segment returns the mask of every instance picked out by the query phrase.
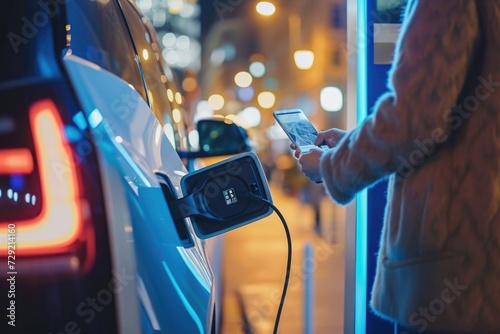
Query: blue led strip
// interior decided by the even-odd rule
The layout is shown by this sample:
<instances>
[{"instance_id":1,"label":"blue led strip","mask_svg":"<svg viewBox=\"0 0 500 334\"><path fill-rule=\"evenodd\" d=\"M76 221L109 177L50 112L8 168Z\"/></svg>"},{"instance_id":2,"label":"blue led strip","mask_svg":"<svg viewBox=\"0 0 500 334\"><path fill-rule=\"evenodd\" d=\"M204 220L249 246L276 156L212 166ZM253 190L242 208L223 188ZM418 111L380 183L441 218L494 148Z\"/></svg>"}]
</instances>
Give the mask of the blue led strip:
<instances>
[{"instance_id":1,"label":"blue led strip","mask_svg":"<svg viewBox=\"0 0 500 334\"><path fill-rule=\"evenodd\" d=\"M356 196L356 243L355 286L355 334L366 334L367 292L367 190L365 189ZM359 124L367 117L367 40L367 0L357 0L357 67L357 123Z\"/></svg>"}]
</instances>

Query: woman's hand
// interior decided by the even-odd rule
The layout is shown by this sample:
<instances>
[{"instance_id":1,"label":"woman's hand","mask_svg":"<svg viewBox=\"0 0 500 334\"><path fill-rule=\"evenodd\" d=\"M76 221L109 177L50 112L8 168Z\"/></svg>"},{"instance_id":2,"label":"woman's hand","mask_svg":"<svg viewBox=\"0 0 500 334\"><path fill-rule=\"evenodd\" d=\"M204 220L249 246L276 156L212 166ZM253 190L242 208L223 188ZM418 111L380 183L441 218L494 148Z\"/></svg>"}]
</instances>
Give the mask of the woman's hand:
<instances>
[{"instance_id":1,"label":"woman's hand","mask_svg":"<svg viewBox=\"0 0 500 334\"><path fill-rule=\"evenodd\" d=\"M328 130L327 130L319 132L319 133L314 143L314 144L319 146L321 145L325 145L325 144L330 148L332 148L336 146L347 133L348 132L337 128L333 128Z\"/></svg>"},{"instance_id":2,"label":"woman's hand","mask_svg":"<svg viewBox=\"0 0 500 334\"><path fill-rule=\"evenodd\" d=\"M322 145L327 145L330 149L336 146L340 141L347 133L347 131L335 128L319 132L314 144L319 146ZM290 149L294 150L294 154L295 158L299 159L301 154L301 149L292 142L290 145Z\"/></svg>"},{"instance_id":3,"label":"woman's hand","mask_svg":"<svg viewBox=\"0 0 500 334\"><path fill-rule=\"evenodd\" d=\"M320 160L321 156L324 151L318 148L312 148L311 150L303 154L301 154L298 161L301 168L302 173L312 181L317 183L321 183L323 178L322 177L320 169Z\"/></svg>"}]
</instances>

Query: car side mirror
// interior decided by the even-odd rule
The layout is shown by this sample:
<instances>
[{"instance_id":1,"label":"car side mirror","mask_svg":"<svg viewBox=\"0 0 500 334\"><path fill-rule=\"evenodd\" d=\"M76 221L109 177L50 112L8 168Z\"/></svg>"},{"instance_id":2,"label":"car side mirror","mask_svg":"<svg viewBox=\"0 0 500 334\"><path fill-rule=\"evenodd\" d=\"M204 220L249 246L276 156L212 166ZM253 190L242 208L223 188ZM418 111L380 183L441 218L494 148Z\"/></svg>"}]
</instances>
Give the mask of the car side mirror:
<instances>
[{"instance_id":1,"label":"car side mirror","mask_svg":"<svg viewBox=\"0 0 500 334\"><path fill-rule=\"evenodd\" d=\"M197 130L199 138L199 146L200 150L196 152L178 151L179 156L182 158L194 159L199 158L219 156L230 155L251 151L251 148L248 135L245 129L228 119L223 118L200 119L197 124Z\"/></svg>"},{"instance_id":2,"label":"car side mirror","mask_svg":"<svg viewBox=\"0 0 500 334\"><path fill-rule=\"evenodd\" d=\"M168 204L177 228L186 229L183 219L190 217L196 235L202 239L212 237L232 230L268 216L273 211L266 201L272 202L270 191L261 165L256 155L250 151L182 176L181 187L186 196L180 199L170 200ZM178 231L182 234L186 231Z\"/></svg>"}]
</instances>

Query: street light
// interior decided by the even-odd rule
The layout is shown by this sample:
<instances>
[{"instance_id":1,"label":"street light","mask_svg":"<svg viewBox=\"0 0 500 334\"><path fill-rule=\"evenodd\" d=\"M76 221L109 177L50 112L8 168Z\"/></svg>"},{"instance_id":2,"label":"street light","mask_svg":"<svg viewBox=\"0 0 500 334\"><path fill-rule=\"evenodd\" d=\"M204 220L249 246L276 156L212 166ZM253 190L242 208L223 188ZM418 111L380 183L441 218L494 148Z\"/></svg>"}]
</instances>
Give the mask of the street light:
<instances>
[{"instance_id":1,"label":"street light","mask_svg":"<svg viewBox=\"0 0 500 334\"><path fill-rule=\"evenodd\" d=\"M273 15L276 9L274 5L270 2L265 1L261 1L256 5L256 9L258 13L265 16L269 16Z\"/></svg>"},{"instance_id":2,"label":"street light","mask_svg":"<svg viewBox=\"0 0 500 334\"><path fill-rule=\"evenodd\" d=\"M288 17L288 28L289 40L290 54L294 52L294 61L297 68L304 70L309 69L312 67L314 60L314 53L310 50L296 50L301 43L301 17L295 14L289 14ZM266 1L262 1L257 4L256 9L258 13L264 16L269 16L274 14L275 10L275 6L271 3Z\"/></svg>"},{"instance_id":3,"label":"street light","mask_svg":"<svg viewBox=\"0 0 500 334\"><path fill-rule=\"evenodd\" d=\"M289 19L290 50L290 51L295 53L293 55L296 67L302 70L306 70L311 68L313 64L314 60L314 53L310 50L305 49L297 50L296 51L297 47L301 45L301 20L300 16L296 15L290 15L288 19Z\"/></svg>"}]
</instances>

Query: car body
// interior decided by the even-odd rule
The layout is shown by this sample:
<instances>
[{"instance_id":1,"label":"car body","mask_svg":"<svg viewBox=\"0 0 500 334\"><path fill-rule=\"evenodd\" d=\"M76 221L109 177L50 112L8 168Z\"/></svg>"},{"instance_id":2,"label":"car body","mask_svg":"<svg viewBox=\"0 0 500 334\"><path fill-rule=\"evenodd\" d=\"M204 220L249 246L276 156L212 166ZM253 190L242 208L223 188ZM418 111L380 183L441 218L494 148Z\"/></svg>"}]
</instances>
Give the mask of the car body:
<instances>
[{"instance_id":1,"label":"car body","mask_svg":"<svg viewBox=\"0 0 500 334\"><path fill-rule=\"evenodd\" d=\"M184 236L174 224L165 195L165 187L172 186L177 197L183 196L179 180L189 172L177 153L189 151L180 98L168 85L175 79L161 64L151 28L132 3L126 0L21 0L4 4L0 16L2 42L0 70L0 172L1 307L8 315L1 325L2 333L215 333L218 329L216 280L205 250L204 241L197 238L189 221L185 220L187 232Z\"/></svg>"}]
</instances>

